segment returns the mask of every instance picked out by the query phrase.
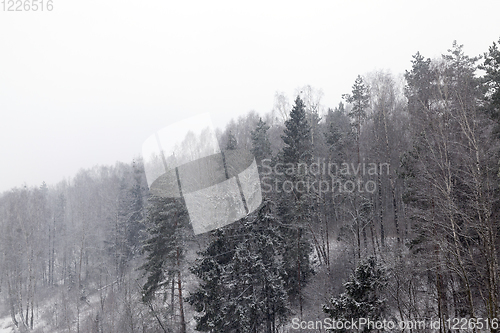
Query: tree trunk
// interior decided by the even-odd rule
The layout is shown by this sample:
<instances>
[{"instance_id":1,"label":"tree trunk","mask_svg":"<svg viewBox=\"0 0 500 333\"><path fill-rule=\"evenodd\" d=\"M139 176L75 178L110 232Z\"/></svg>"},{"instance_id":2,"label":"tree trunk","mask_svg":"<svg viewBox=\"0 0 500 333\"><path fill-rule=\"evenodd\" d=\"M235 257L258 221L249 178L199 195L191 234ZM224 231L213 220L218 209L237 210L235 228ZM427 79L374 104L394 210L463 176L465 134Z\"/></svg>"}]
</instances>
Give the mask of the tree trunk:
<instances>
[{"instance_id":1,"label":"tree trunk","mask_svg":"<svg viewBox=\"0 0 500 333\"><path fill-rule=\"evenodd\" d=\"M382 185L380 173L379 171L378 176L378 193L379 213L380 234L380 236L382 249L385 248L385 235L383 219L383 211L382 190Z\"/></svg>"},{"instance_id":2,"label":"tree trunk","mask_svg":"<svg viewBox=\"0 0 500 333\"><path fill-rule=\"evenodd\" d=\"M179 299L179 303L181 326L181 333L186 333L186 325L184 312L183 305L182 286L181 279L181 275L179 271L178 280L178 289Z\"/></svg>"},{"instance_id":3,"label":"tree trunk","mask_svg":"<svg viewBox=\"0 0 500 333\"><path fill-rule=\"evenodd\" d=\"M300 249L300 245L301 231L300 226L297 231L297 269L298 287L300 315L300 319L302 320L303 310L302 298L301 285L301 266Z\"/></svg>"}]
</instances>

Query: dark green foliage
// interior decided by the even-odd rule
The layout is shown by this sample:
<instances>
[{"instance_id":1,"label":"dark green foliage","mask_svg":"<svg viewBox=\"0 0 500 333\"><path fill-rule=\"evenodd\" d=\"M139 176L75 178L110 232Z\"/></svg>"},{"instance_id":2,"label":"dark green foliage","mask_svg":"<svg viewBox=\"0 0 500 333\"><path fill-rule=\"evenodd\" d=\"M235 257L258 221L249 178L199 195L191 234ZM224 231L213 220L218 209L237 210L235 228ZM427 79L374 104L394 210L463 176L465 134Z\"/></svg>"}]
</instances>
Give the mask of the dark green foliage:
<instances>
[{"instance_id":1,"label":"dark green foliage","mask_svg":"<svg viewBox=\"0 0 500 333\"><path fill-rule=\"evenodd\" d=\"M284 228L289 229L282 232L287 235L287 241L284 245L284 254L283 252L284 267L286 274L285 284L287 292L291 296L291 300L296 301L301 295L305 286L314 272L311 266L310 255L313 249L311 242L306 235L304 227L299 227L291 230L289 226ZM299 283L298 270L300 266L300 286Z\"/></svg>"},{"instance_id":2,"label":"dark green foliage","mask_svg":"<svg viewBox=\"0 0 500 333\"><path fill-rule=\"evenodd\" d=\"M347 116L344 108L344 104L340 102L338 107L333 110L329 108L327 116L327 130L325 134L325 139L334 160L335 161L342 161L346 156L346 152L353 143L353 139L354 139L348 116Z\"/></svg>"},{"instance_id":3,"label":"dark green foliage","mask_svg":"<svg viewBox=\"0 0 500 333\"><path fill-rule=\"evenodd\" d=\"M233 150L237 149L238 144L236 138L232 132L233 131L229 131L227 144L226 146L226 150Z\"/></svg>"},{"instance_id":4,"label":"dark green foliage","mask_svg":"<svg viewBox=\"0 0 500 333\"><path fill-rule=\"evenodd\" d=\"M356 130L356 134L359 139L361 126L366 118L368 114L366 112L369 105L370 100L369 89L364 82L362 77L359 74L352 87L352 93L343 95L343 97L346 101L352 105L352 108L348 115L352 120L352 125Z\"/></svg>"},{"instance_id":5,"label":"dark green foliage","mask_svg":"<svg viewBox=\"0 0 500 333\"><path fill-rule=\"evenodd\" d=\"M324 156L327 152L327 150L324 143L325 139L323 133L324 130L323 127L322 119L319 114L317 110L306 110L306 115L310 126L311 138L311 150L314 157Z\"/></svg>"},{"instance_id":6,"label":"dark green foliage","mask_svg":"<svg viewBox=\"0 0 500 333\"><path fill-rule=\"evenodd\" d=\"M500 51L498 47L497 43L493 42L493 45L489 47L489 51L485 54L484 58L484 62L480 68L486 71L485 80L485 84L487 85L488 89L487 97L491 102L494 107L498 110L500 107ZM500 37L498 42L500 45Z\"/></svg>"},{"instance_id":7,"label":"dark green foliage","mask_svg":"<svg viewBox=\"0 0 500 333\"><path fill-rule=\"evenodd\" d=\"M149 238L145 241L144 250L147 254L146 262L141 268L147 273L147 281L143 287L143 299L146 301L154 297L155 292L171 281L179 270L179 261L183 258L184 252L184 248L183 244L185 236L185 229L189 224L189 220L186 208L181 199L171 198L150 197L147 209L147 218Z\"/></svg>"},{"instance_id":8,"label":"dark green foliage","mask_svg":"<svg viewBox=\"0 0 500 333\"><path fill-rule=\"evenodd\" d=\"M279 156L283 166L289 169L293 169L295 172L288 172L282 177L282 181L289 181L295 184L299 181L306 181L309 176L304 165L308 167L312 162L312 153L311 128L306 118L305 105L298 95L294 106L291 111L288 119L285 123L284 135L282 137L285 145ZM288 201L286 205L289 209L296 208L294 212L295 220L300 220L299 215L303 215L302 219L307 217L306 211L297 208L307 201L299 202L304 193L306 198L308 194L297 190L294 185L294 190L287 194L280 197ZM290 207L290 199L296 203L295 207ZM302 167L298 168L301 163Z\"/></svg>"},{"instance_id":9,"label":"dark green foliage","mask_svg":"<svg viewBox=\"0 0 500 333\"><path fill-rule=\"evenodd\" d=\"M214 238L204 251L200 253L201 257L191 269L192 273L200 279L200 283L196 291L189 296L187 300L197 312L202 313L202 315L196 317L197 324L195 330L202 331L219 331L223 332L224 325L230 314L222 311L227 296L224 275L226 266L229 265L232 259L232 245L223 230L217 229L211 234Z\"/></svg>"},{"instance_id":10,"label":"dark green foliage","mask_svg":"<svg viewBox=\"0 0 500 333\"><path fill-rule=\"evenodd\" d=\"M258 162L266 158L271 158L271 147L270 142L268 138L267 132L270 127L260 118L256 128L251 132L252 144L252 152Z\"/></svg>"},{"instance_id":11,"label":"dark green foliage","mask_svg":"<svg viewBox=\"0 0 500 333\"><path fill-rule=\"evenodd\" d=\"M454 41L451 49L448 49L448 54L443 55L443 58L446 64L446 74L449 78L451 82L458 86L460 85L470 89L470 92L474 92L475 85L470 85L474 82L477 86L478 81L474 76L477 66L474 64L480 59L477 57L470 57L463 52L463 45L459 45L456 41ZM460 92L465 93L465 90Z\"/></svg>"},{"instance_id":12,"label":"dark green foliage","mask_svg":"<svg viewBox=\"0 0 500 333\"><path fill-rule=\"evenodd\" d=\"M283 240L278 224L269 202L265 202L258 211L257 214L227 228L217 230L212 233L213 238L208 246L191 270L201 281L197 290L188 297L188 301L201 315L196 317L197 324L196 329L200 331L221 332L275 332L276 327L284 322L289 312L283 278L285 274L281 257Z\"/></svg>"},{"instance_id":13,"label":"dark green foliage","mask_svg":"<svg viewBox=\"0 0 500 333\"><path fill-rule=\"evenodd\" d=\"M142 246L143 239L141 234L144 229L143 218L145 192L144 194L143 180L144 170L142 164L135 161L133 163L133 175L124 175L120 182L118 217L114 226L111 237L113 240L110 244L110 250L114 255L120 276L124 273L125 268L130 260L139 253Z\"/></svg>"},{"instance_id":14,"label":"dark green foliage","mask_svg":"<svg viewBox=\"0 0 500 333\"><path fill-rule=\"evenodd\" d=\"M490 115L497 123L496 132L497 136L500 136L500 51L497 43L493 42L493 45L489 47L488 52L484 56L484 62L478 67L486 72L483 78L484 96L486 103L486 109ZM500 38L498 42L500 45Z\"/></svg>"},{"instance_id":15,"label":"dark green foliage","mask_svg":"<svg viewBox=\"0 0 500 333\"><path fill-rule=\"evenodd\" d=\"M127 236L127 240L131 247L131 251L132 255L136 254L140 248L143 240L141 234L144 229L143 218L144 220L144 200L146 196L145 189L147 190L145 179L144 167L141 161L133 161L133 183L130 192L130 206L127 216L128 229Z\"/></svg>"},{"instance_id":16,"label":"dark green foliage","mask_svg":"<svg viewBox=\"0 0 500 333\"><path fill-rule=\"evenodd\" d=\"M280 176L282 183L293 184L293 190L280 193L279 199L279 212L284 222L283 233L286 237L287 241L285 245L283 257L286 274L286 289L292 300L298 300L301 313L302 307L303 288L313 272L310 263L310 255L312 251L312 246L305 232L305 223L311 220L311 214L313 195L306 187L298 184L306 184L312 177L307 170L312 162L312 148L311 127L306 118L305 105L298 95L288 119L285 123L284 135L282 137L285 145L279 157L288 170L291 165L294 172L287 172Z\"/></svg>"},{"instance_id":17,"label":"dark green foliage","mask_svg":"<svg viewBox=\"0 0 500 333\"><path fill-rule=\"evenodd\" d=\"M463 113L470 113L470 117L478 109L479 103L478 103L481 98L480 80L475 75L477 68L476 62L480 59L477 57L470 57L464 53L463 46L454 41L452 48L448 50L448 54L442 55L446 66L444 72L444 87L443 92L444 98L450 100L451 107L456 109Z\"/></svg>"},{"instance_id":18,"label":"dark green foliage","mask_svg":"<svg viewBox=\"0 0 500 333\"><path fill-rule=\"evenodd\" d=\"M386 301L383 296L383 292L387 284L387 279L385 271L377 262L375 257L370 257L360 261L354 273L345 284L344 282L345 292L336 298L332 298L329 304L323 306L323 311L328 314L330 318L337 320L346 321L357 320L360 318L370 318L371 321L381 320L386 310L385 305ZM369 332L368 327L364 327L363 332Z\"/></svg>"},{"instance_id":19,"label":"dark green foliage","mask_svg":"<svg viewBox=\"0 0 500 333\"><path fill-rule=\"evenodd\" d=\"M301 162L310 163L312 159L311 129L310 126L306 118L305 105L298 95L294 106L290 113L289 118L285 123L285 129L282 138L285 144L283 151L283 163L297 163Z\"/></svg>"},{"instance_id":20,"label":"dark green foliage","mask_svg":"<svg viewBox=\"0 0 500 333\"><path fill-rule=\"evenodd\" d=\"M405 71L405 78L407 82L405 89L405 94L408 99L408 104L410 113L422 108L422 107L428 109L432 93L433 84L430 83L434 81L433 75L434 75L431 69L431 61L429 58L425 59L418 51L413 57L412 64L412 71Z\"/></svg>"}]
</instances>

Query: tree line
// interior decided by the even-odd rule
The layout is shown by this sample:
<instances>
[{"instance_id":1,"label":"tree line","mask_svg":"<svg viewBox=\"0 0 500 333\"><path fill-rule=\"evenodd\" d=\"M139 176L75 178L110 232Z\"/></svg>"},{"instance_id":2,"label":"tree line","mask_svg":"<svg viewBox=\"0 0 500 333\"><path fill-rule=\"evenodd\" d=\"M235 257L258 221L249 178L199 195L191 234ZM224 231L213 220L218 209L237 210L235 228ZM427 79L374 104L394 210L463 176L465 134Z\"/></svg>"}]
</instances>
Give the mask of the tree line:
<instances>
[{"instance_id":1,"label":"tree line","mask_svg":"<svg viewBox=\"0 0 500 333\"><path fill-rule=\"evenodd\" d=\"M440 59L429 59L418 53L412 57L411 68L400 77L384 71L357 76L350 91L334 109L322 106L322 91L309 86L300 87L291 106L284 93L277 93L273 110L262 117L253 111L231 122L216 134L223 150L245 149L254 153L262 183L267 185L260 207L239 221L202 235L194 236L183 200L149 195L142 160L79 171L75 177L52 186L14 188L0 196L1 298L0 316L8 316L19 331L41 331L49 326L55 332L284 332L292 329L292 317L307 324L328 318L340 321L355 318L402 321L437 320L441 325L433 331L447 332L450 318L467 318L470 331L486 331L484 319L489 320L487 330L497 332L499 327L492 324L499 315L499 226L500 52L495 42L482 57L470 57L463 53L463 46L456 43Z\"/></svg>"}]
</instances>

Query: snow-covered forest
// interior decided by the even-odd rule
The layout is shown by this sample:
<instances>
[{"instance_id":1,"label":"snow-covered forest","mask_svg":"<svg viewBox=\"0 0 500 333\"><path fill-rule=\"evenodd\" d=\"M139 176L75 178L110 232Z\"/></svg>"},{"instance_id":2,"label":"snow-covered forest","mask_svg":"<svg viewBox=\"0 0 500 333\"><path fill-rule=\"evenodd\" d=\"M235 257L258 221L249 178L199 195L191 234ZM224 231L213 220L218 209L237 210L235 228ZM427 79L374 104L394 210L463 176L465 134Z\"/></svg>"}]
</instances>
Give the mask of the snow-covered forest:
<instances>
[{"instance_id":1,"label":"snow-covered forest","mask_svg":"<svg viewBox=\"0 0 500 333\"><path fill-rule=\"evenodd\" d=\"M262 205L244 218L222 228L195 236L183 200L150 195L142 159L84 170L57 184L42 184L37 187L20 186L0 195L0 332L152 333L157 332L327 332L328 324L368 318L374 321L425 323L425 327L379 329L367 326L345 331L444 332L461 328L461 332L498 332L500 312L499 252L500 248L500 58L499 39L480 58L464 54L463 47L455 42L440 59L430 59L419 53L409 57L409 68L405 73L373 72L358 76L337 106L323 106L321 87L301 86L292 98L276 92L274 108L263 117L253 111L230 122L216 133L222 150L244 149L252 152L257 162L262 190Z\"/></svg>"}]
</instances>

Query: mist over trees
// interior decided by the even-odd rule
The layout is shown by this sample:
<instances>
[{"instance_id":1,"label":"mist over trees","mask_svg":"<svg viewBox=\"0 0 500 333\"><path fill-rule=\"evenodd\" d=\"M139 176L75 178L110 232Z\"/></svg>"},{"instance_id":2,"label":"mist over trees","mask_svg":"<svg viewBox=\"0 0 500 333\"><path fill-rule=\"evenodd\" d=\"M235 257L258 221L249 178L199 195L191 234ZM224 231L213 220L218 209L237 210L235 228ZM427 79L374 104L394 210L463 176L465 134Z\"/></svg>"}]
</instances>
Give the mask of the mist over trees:
<instances>
[{"instance_id":1,"label":"mist over trees","mask_svg":"<svg viewBox=\"0 0 500 333\"><path fill-rule=\"evenodd\" d=\"M463 46L455 42L440 59L430 59L421 54L409 55L409 69L400 75L379 71L357 76L335 107L323 106L321 89L308 86L299 87L292 99L277 91L271 111L262 116L253 111L230 122L216 133L222 152L245 150L253 152L259 172L263 199L259 208L230 225L195 236L183 198L163 198L150 194L142 159L80 171L72 178L53 185L14 188L0 195L0 329L15 332L123 332L265 332L328 331L328 323L369 318L374 321L425 322L426 327L385 329L396 332L445 332L459 328L464 332L498 332L500 311L499 251L500 183L500 62L499 39L480 58L464 55ZM378 331L365 325L359 332Z\"/></svg>"}]
</instances>

